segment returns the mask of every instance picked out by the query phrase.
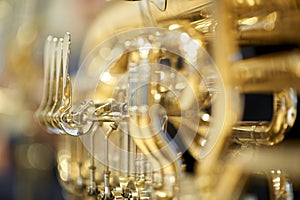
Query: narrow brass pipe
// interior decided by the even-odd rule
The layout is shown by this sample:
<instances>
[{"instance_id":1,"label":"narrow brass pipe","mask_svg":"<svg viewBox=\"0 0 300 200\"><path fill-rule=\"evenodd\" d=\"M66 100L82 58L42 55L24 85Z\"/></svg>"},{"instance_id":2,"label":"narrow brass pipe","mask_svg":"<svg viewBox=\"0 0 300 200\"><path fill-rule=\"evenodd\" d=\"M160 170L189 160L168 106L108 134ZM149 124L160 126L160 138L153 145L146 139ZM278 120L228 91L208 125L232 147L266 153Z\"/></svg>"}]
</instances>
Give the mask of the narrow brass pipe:
<instances>
[{"instance_id":1,"label":"narrow brass pipe","mask_svg":"<svg viewBox=\"0 0 300 200\"><path fill-rule=\"evenodd\" d=\"M241 143L250 143L266 145L274 145L280 142L284 139L286 133L294 124L296 118L297 108L297 96L295 90L291 88L274 93L273 117L270 122L260 121L262 122L238 122L233 128L233 136L235 140Z\"/></svg>"},{"instance_id":2,"label":"narrow brass pipe","mask_svg":"<svg viewBox=\"0 0 300 200\"><path fill-rule=\"evenodd\" d=\"M149 58L144 56L145 51L142 47L137 54L131 53L128 65L129 69L128 82L128 111L129 116L128 120L129 126L129 133L136 145L147 159L151 164L151 171L147 171L144 173L152 173L152 181L151 185L154 190L154 195L156 199L171 199L178 198L179 192L179 179L181 172L181 164L178 157L178 152L174 145L163 130L162 120L165 116L161 111L161 107L153 103L151 99L150 74L147 73L150 68ZM141 181L141 190L145 189L144 185L142 178ZM134 59L134 56L138 57L140 59ZM146 38L141 37L146 41Z\"/></svg>"},{"instance_id":3,"label":"narrow brass pipe","mask_svg":"<svg viewBox=\"0 0 300 200\"><path fill-rule=\"evenodd\" d=\"M150 117L147 112L130 112L131 116L129 119L129 129L131 133L135 133L132 136L134 141L138 147L147 158L152 165L152 173L155 172L159 176L159 180L155 180L153 185L156 197L159 199L167 199L178 198L179 190L179 178L182 170L181 161L176 151L166 136L166 133L163 132L161 124L159 126L160 120L156 113L150 113ZM150 121L154 123L149 124Z\"/></svg>"}]
</instances>

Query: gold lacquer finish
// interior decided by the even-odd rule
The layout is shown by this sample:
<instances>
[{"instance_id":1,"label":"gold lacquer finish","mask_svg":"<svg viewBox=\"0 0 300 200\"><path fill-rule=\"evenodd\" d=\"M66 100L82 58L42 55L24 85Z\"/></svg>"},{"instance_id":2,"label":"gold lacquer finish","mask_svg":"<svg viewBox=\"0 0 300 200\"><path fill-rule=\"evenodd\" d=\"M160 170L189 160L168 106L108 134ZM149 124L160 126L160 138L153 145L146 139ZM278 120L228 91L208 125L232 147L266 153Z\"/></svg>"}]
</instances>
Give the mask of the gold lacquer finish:
<instances>
[{"instance_id":1,"label":"gold lacquer finish","mask_svg":"<svg viewBox=\"0 0 300 200\"><path fill-rule=\"evenodd\" d=\"M48 132L58 134L68 134L63 136L65 140L58 155L58 168L61 182L70 195L85 199L188 199L239 199L243 197L243 190L248 176L259 173L269 181L270 199L293 199L292 186L288 175L292 170L276 158L268 156L273 147L283 142L288 131L294 126L297 113L297 91L299 91L299 52L297 48L245 59L242 56L244 47L260 47L264 45L299 45L299 35L296 29L290 28L300 25L298 14L299 1L285 1L244 0L208 1L201 0L185 1L173 0L157 1L121 1L108 3L87 33L82 52L82 62L72 86L68 69L71 44L71 37L68 32L63 38L48 37L45 44L44 55L44 92L43 99L36 115L40 123ZM243 96L248 93L273 94L273 115L271 121L243 121L242 116L244 111ZM186 176L184 155L186 151L194 157L197 166L193 177ZM196 188L191 191L185 186L186 182ZM279 159L285 160L284 154L280 154ZM270 165L263 162L268 157ZM299 166L299 158L293 162ZM277 160L280 164L275 166Z\"/></svg>"}]
</instances>

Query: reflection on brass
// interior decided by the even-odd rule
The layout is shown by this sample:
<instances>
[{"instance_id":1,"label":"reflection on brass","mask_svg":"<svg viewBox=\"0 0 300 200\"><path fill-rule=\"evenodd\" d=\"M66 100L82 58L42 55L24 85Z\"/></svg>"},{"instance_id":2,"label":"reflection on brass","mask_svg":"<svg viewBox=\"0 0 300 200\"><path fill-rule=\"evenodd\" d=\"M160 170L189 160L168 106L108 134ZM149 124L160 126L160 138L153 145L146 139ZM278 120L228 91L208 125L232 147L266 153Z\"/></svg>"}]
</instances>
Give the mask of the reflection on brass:
<instances>
[{"instance_id":1,"label":"reflection on brass","mask_svg":"<svg viewBox=\"0 0 300 200\"><path fill-rule=\"evenodd\" d=\"M82 198L117 199L238 199L241 195L245 177L252 173L264 172L270 183L271 199L292 199L292 190L288 178L290 169L282 171L277 166L265 165L265 157L273 165L277 160L266 153L267 149L284 141L286 133L294 126L297 113L297 93L299 89L299 53L297 49L242 60L240 49L243 45L271 45L299 43L297 29L288 31L284 29L300 24L297 18L289 20L291 15L299 16L299 1L245 1L241 0L211 1L200 0L192 1L171 0L167 1L123 1L108 3L107 10L103 10L87 35L82 55L83 61L72 89L68 70L70 51L70 33L59 39L49 36L45 44L44 58L45 82L43 99L36 115L41 124L51 133L68 135L61 136L66 140L58 157L58 164L60 180L67 191ZM261 93L273 94L273 116L271 121L241 121L241 116L244 110L242 99L244 93ZM185 167L182 155L187 149L197 162L197 169L191 183L196 190L190 191L181 185ZM169 132L170 126L176 129L175 133ZM119 10L121 16L113 17ZM284 164L279 161L281 167L286 168ZM121 12L120 7L128 12ZM299 159L294 163L299 166Z\"/></svg>"},{"instance_id":2,"label":"reflection on brass","mask_svg":"<svg viewBox=\"0 0 300 200\"><path fill-rule=\"evenodd\" d=\"M240 91L247 93L248 92L267 93L280 91L283 88L294 87L298 92L299 88L299 61L300 55L298 50L294 50L287 52L275 53L239 61L234 64L233 69L235 74L233 78L235 83Z\"/></svg>"},{"instance_id":3,"label":"reflection on brass","mask_svg":"<svg viewBox=\"0 0 300 200\"><path fill-rule=\"evenodd\" d=\"M259 144L266 145L274 145L280 143L284 138L287 131L292 128L296 119L297 107L297 98L295 90L291 88L278 92L274 93L273 117L271 122L267 122L263 121L259 122L240 122L236 124L233 128L233 136L238 142Z\"/></svg>"},{"instance_id":4,"label":"reflection on brass","mask_svg":"<svg viewBox=\"0 0 300 200\"><path fill-rule=\"evenodd\" d=\"M44 53L44 75L45 79L44 86L44 95L40 106L37 112L38 117L42 125L46 126L49 132L58 133L63 133L60 125L60 121L66 110L70 109L72 101L71 96L71 90L70 79L68 73L68 69L70 49L70 34L67 33L64 38L57 39L49 36L46 41Z\"/></svg>"},{"instance_id":5,"label":"reflection on brass","mask_svg":"<svg viewBox=\"0 0 300 200\"><path fill-rule=\"evenodd\" d=\"M292 184L289 179L282 170L271 170L271 172L269 172L270 179L269 182L271 189L271 199L285 199L290 200L294 199L293 191L293 187Z\"/></svg>"}]
</instances>

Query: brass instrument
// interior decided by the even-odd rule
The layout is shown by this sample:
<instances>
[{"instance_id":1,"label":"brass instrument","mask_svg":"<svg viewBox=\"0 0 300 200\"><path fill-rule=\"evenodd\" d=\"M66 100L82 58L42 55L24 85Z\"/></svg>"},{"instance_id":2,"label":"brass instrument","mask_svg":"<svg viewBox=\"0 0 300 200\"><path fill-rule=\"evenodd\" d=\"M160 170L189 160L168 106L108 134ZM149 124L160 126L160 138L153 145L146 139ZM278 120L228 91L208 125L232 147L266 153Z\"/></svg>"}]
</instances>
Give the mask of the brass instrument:
<instances>
[{"instance_id":1,"label":"brass instrument","mask_svg":"<svg viewBox=\"0 0 300 200\"><path fill-rule=\"evenodd\" d=\"M240 197L244 183L243 178L254 173L263 173L270 183L271 199L293 199L293 192L290 179L285 173L290 170L282 164L272 166L276 160L267 156L266 151L284 140L286 132L294 126L297 109L297 91L299 91L299 50L293 50L246 59L242 59L240 49L244 45L266 45L299 44L299 36L296 29L289 31L283 30L299 24L297 17L290 20L292 15L299 16L299 2L291 0L287 1L216 1L143 0L139 1L121 1L108 3L87 34L82 53L82 63L72 82L68 72L69 58L71 50L71 36L68 32L63 38L48 37L45 44L44 55L45 84L43 100L36 114L37 119L50 133L61 134L64 141L58 153L58 169L61 182L72 198L95 199L192 199L236 199ZM243 113L243 96L247 93L273 94L273 116L271 121L243 121L241 117ZM191 192L181 183L185 183L184 161L182 154L187 150L198 162L196 175L191 181L197 189ZM268 158L271 164L263 165L259 163ZM299 159L294 159L294 164L299 166ZM170 125L176 128L175 132L170 131ZM283 160L285 155L280 154L279 158Z\"/></svg>"}]
</instances>

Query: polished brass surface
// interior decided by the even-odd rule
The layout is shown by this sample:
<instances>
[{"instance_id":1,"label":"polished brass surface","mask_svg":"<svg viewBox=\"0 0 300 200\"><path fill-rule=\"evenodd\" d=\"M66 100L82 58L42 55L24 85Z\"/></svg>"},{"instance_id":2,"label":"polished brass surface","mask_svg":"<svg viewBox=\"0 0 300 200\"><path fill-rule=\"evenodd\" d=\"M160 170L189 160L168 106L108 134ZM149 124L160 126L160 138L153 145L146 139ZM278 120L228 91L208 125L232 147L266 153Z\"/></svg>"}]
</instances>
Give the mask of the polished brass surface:
<instances>
[{"instance_id":1,"label":"polished brass surface","mask_svg":"<svg viewBox=\"0 0 300 200\"><path fill-rule=\"evenodd\" d=\"M59 173L62 184L70 193L85 199L89 198L108 199L204 199L240 199L246 176L252 173L264 173L270 182L271 199L293 199L292 190L288 176L289 170L281 162L284 172L263 162L267 156L273 165L277 159L265 155L266 150L283 142L287 132L294 126L297 114L297 93L299 89L299 53L297 49L243 59L241 49L246 46L279 45L299 45L299 35L296 29L290 28L299 25L298 14L299 1L245 1L241 0L211 1L198 0L190 1L171 0L167 1L122 1L108 3L87 33L82 52L82 62L72 87L68 70L70 51L70 33L59 39L49 36L45 43L44 60L45 81L43 101L35 116L50 133L63 134L66 142L58 156ZM273 94L273 118L269 121L241 121L244 109L243 96L248 93ZM182 154L187 150L197 162L197 169L191 181L197 189L191 192L182 185L185 165ZM176 129L175 133L169 132L170 125ZM299 166L299 159L294 163ZM284 154L279 158L284 160Z\"/></svg>"},{"instance_id":2,"label":"polished brass surface","mask_svg":"<svg viewBox=\"0 0 300 200\"><path fill-rule=\"evenodd\" d=\"M271 199L281 199L279 198L288 199L294 199L293 191L293 187L292 184L289 179L284 173L282 170L271 170L271 172L269 172L270 179L271 195Z\"/></svg>"},{"instance_id":3,"label":"polished brass surface","mask_svg":"<svg viewBox=\"0 0 300 200\"><path fill-rule=\"evenodd\" d=\"M296 119L297 107L297 96L295 90L291 88L278 92L274 93L274 101L273 106L274 108L273 113L273 117L271 122L267 122L263 121L259 122L239 122L233 126L233 136L238 142L253 143L259 145L274 145L280 143L285 138L285 133L289 131L293 126Z\"/></svg>"}]
</instances>

